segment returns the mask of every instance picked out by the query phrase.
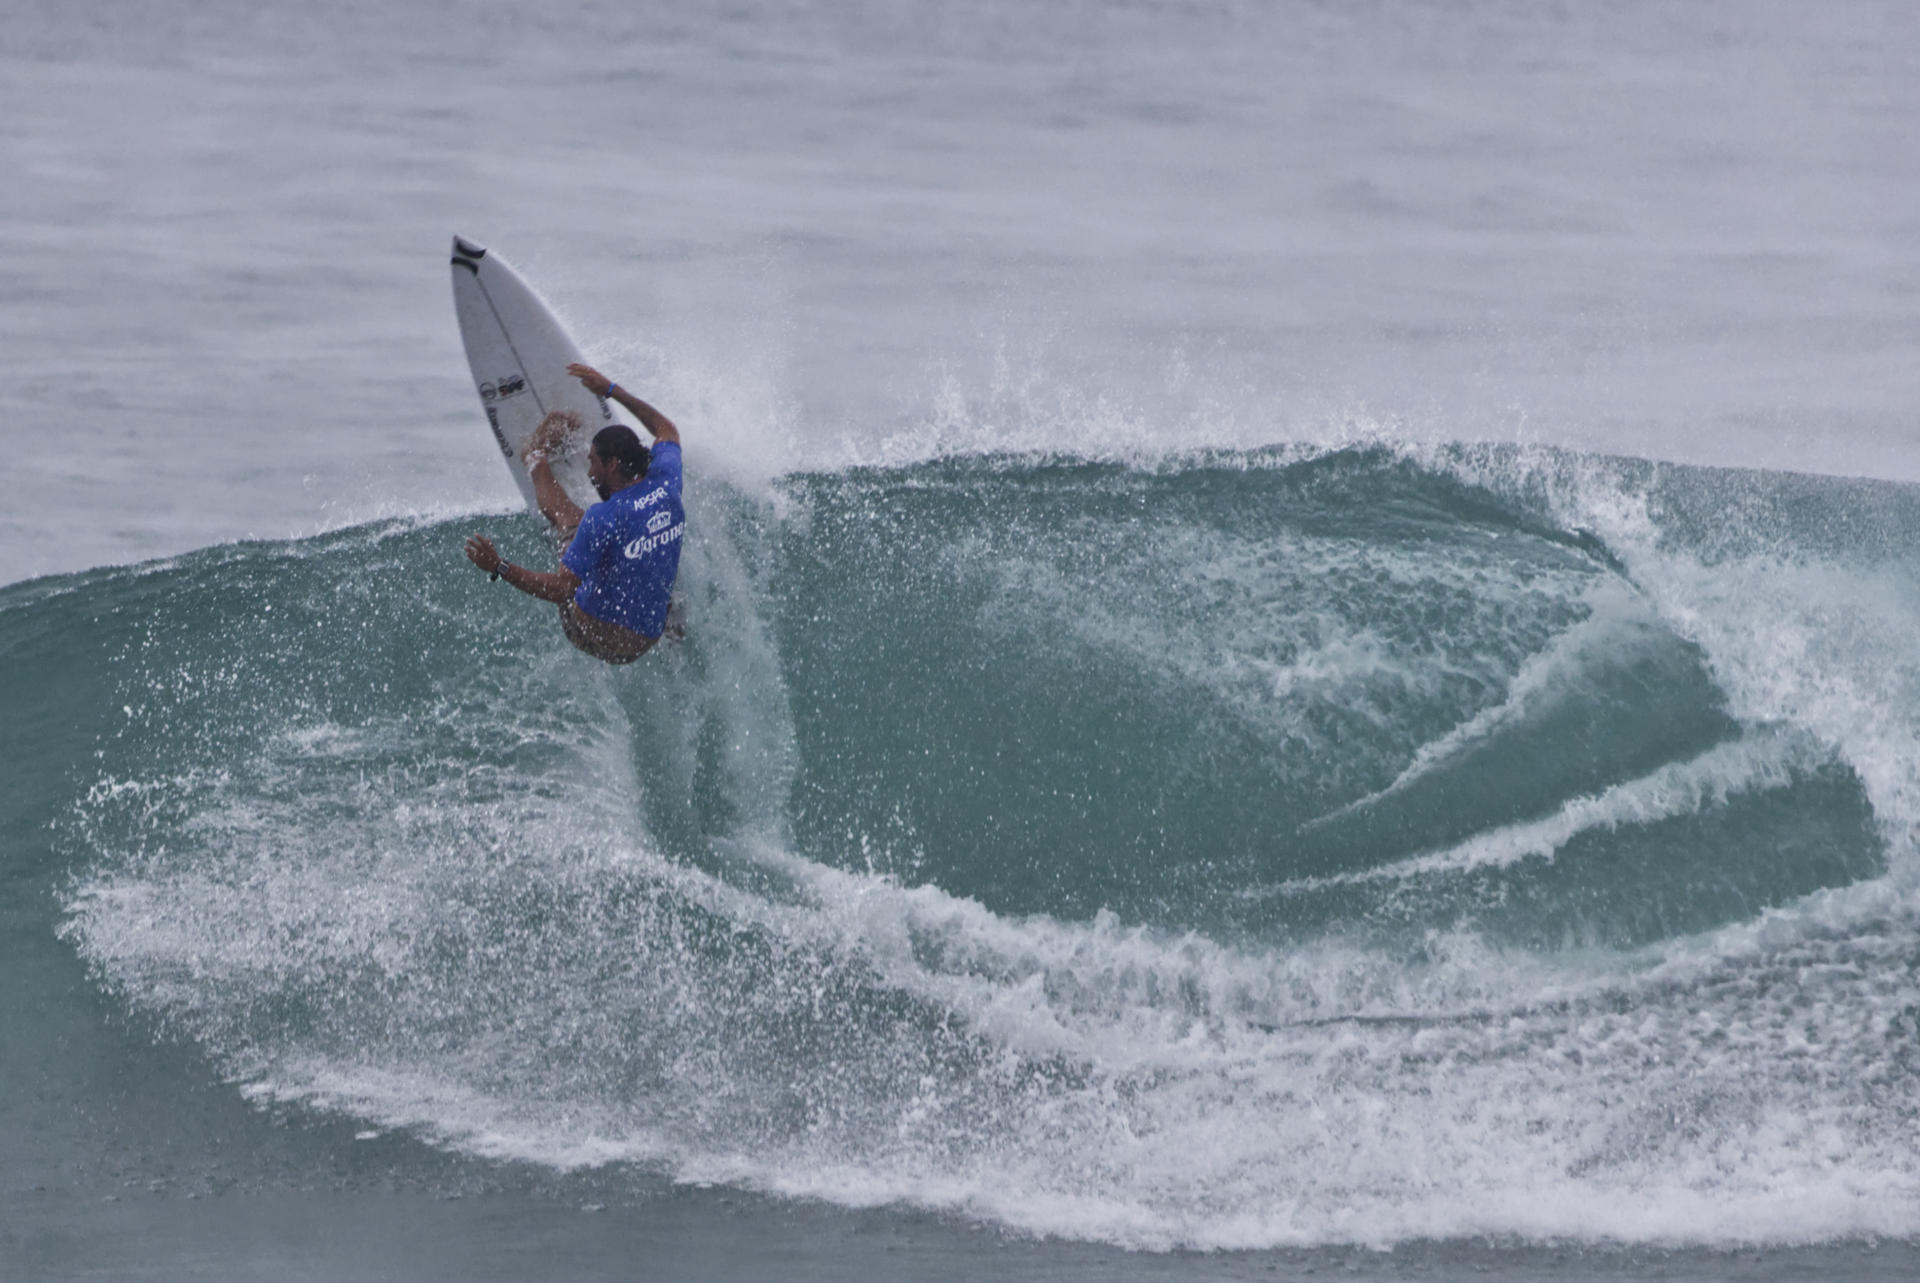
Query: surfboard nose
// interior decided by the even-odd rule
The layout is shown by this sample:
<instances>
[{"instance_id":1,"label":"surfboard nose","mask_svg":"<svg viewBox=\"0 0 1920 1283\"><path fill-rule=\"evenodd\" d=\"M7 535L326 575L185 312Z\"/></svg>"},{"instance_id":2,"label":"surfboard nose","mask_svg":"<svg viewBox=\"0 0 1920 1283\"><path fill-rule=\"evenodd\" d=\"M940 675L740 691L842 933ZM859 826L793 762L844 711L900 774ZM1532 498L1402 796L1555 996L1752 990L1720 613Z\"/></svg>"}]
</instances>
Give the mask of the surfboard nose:
<instances>
[{"instance_id":1,"label":"surfboard nose","mask_svg":"<svg viewBox=\"0 0 1920 1283\"><path fill-rule=\"evenodd\" d=\"M456 234L453 239L453 253L458 256L476 259L482 258L487 252L486 248L469 241Z\"/></svg>"}]
</instances>

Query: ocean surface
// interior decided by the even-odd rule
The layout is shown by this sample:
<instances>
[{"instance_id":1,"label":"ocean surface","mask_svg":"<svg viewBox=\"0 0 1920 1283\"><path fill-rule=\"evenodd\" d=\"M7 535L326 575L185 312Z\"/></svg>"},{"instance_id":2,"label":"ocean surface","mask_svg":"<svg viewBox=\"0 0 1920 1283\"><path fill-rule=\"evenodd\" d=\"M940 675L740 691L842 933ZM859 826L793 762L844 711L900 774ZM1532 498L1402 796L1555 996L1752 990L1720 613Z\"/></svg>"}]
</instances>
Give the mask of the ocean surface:
<instances>
[{"instance_id":1,"label":"ocean surface","mask_svg":"<svg viewBox=\"0 0 1920 1283\"><path fill-rule=\"evenodd\" d=\"M0 1277L295 1278L1492 1278L1905 1279L1920 1271L1920 85L1920 12L1899 4L558 4L15 4L0 19L0 476ZM672 415L687 438L686 640L614 670L565 648L550 611L487 581L458 552L474 529L524 563L551 555L494 452L457 340L445 252L456 232L505 254L554 304L601 367Z\"/></svg>"}]
</instances>

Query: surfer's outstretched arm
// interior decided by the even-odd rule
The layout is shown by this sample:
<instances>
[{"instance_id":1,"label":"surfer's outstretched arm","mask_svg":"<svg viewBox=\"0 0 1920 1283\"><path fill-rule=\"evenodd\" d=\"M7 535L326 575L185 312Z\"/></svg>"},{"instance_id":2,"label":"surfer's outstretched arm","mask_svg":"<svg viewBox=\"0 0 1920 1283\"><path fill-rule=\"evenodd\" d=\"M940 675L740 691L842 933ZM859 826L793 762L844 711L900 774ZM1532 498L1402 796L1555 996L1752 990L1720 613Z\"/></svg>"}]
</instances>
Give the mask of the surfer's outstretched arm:
<instances>
[{"instance_id":1,"label":"surfer's outstretched arm","mask_svg":"<svg viewBox=\"0 0 1920 1283\"><path fill-rule=\"evenodd\" d=\"M582 582L577 574L563 566L555 572L543 573L503 561L490 539L475 533L468 538L465 547L466 557L483 570L504 580L520 591L536 598L558 604L570 602Z\"/></svg>"},{"instance_id":2,"label":"surfer's outstretched arm","mask_svg":"<svg viewBox=\"0 0 1920 1283\"><path fill-rule=\"evenodd\" d=\"M634 414L656 440L678 443L681 437L674 423L645 401L623 388L619 387L593 367L580 363L571 363L567 370L591 392L598 396L613 399Z\"/></svg>"}]
</instances>

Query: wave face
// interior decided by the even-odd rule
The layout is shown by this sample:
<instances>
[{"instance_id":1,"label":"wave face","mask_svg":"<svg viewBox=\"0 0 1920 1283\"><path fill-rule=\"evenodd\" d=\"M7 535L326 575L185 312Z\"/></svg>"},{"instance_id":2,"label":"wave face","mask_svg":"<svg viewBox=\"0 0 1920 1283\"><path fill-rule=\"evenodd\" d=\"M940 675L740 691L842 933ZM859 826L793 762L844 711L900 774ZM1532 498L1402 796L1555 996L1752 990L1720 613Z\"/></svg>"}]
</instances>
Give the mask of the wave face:
<instances>
[{"instance_id":1,"label":"wave face","mask_svg":"<svg viewBox=\"0 0 1920 1283\"><path fill-rule=\"evenodd\" d=\"M456 551L468 523L381 525L22 586L0 596L0 644L50 711L82 705L104 729L54 821L68 865L62 930L105 988L200 1047L253 1098L343 1113L476 1155L957 1213L1016 1229L1154 1248L1370 1242L1469 1235L1707 1243L1920 1233L1920 920L1915 893L1920 497L1911 488L1505 450L1372 449L1215 454L1140 466L1004 456L789 477L764 494L696 483L684 572L691 636L630 670L608 670L565 649L551 614L472 573Z\"/></svg>"}]
</instances>

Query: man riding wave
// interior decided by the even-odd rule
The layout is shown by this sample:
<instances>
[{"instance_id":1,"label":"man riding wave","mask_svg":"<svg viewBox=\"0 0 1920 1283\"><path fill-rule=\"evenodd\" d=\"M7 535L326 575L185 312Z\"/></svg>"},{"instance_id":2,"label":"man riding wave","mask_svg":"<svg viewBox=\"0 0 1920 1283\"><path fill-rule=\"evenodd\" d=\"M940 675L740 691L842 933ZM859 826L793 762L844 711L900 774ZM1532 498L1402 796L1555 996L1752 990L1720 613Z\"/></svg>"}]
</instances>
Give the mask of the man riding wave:
<instances>
[{"instance_id":1,"label":"man riding wave","mask_svg":"<svg viewBox=\"0 0 1920 1283\"><path fill-rule=\"evenodd\" d=\"M582 511L558 484L547 457L579 423L576 415L558 411L545 416L522 453L540 510L568 544L557 571L542 573L504 561L488 538L475 533L466 540L465 554L477 566L528 595L558 604L567 640L584 652L609 663L628 664L650 649L670 627L668 616L685 529L680 438L676 425L649 404L621 388L592 367L577 362L567 368L590 392L626 407L655 439L650 450L628 426L616 424L601 429L593 438L588 457L588 477L602 501Z\"/></svg>"}]
</instances>

